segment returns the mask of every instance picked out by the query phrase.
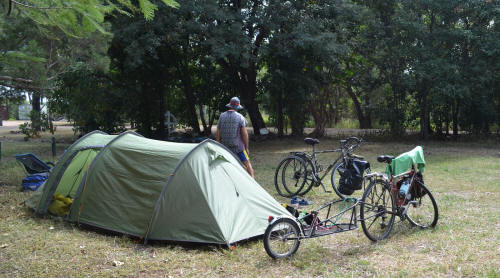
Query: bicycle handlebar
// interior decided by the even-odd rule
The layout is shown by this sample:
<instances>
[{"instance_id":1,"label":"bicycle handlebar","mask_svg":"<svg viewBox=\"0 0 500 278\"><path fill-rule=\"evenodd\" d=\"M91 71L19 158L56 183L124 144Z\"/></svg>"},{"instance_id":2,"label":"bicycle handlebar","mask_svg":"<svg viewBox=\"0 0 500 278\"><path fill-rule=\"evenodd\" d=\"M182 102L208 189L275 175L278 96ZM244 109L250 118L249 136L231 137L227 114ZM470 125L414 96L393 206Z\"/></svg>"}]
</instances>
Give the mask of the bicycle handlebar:
<instances>
[{"instance_id":1,"label":"bicycle handlebar","mask_svg":"<svg viewBox=\"0 0 500 278\"><path fill-rule=\"evenodd\" d=\"M350 153L360 145L360 144L365 141L361 138L359 138L352 136L354 137L348 137L347 139L341 140L340 141L341 149L345 150L348 153ZM356 143L350 146L346 146L349 141L355 141Z\"/></svg>"}]
</instances>

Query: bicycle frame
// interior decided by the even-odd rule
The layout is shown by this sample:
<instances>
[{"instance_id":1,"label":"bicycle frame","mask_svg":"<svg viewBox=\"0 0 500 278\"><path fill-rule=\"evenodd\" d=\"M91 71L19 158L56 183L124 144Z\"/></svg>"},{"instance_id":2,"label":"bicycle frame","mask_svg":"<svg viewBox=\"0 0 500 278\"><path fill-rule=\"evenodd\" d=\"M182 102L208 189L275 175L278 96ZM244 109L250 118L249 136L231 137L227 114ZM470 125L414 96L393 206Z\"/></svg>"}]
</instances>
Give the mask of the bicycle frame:
<instances>
[{"instance_id":1,"label":"bicycle frame","mask_svg":"<svg viewBox=\"0 0 500 278\"><path fill-rule=\"evenodd\" d=\"M346 163L346 158L349 154L342 148L332 150L328 150L316 151L315 145L312 145L313 150L312 155L305 152L290 152L290 154L299 156L300 157L305 157L312 162L312 168L313 166L312 173L313 181L316 183L320 183L325 191L328 192L324 186L322 181L330 171L340 160L344 160ZM318 163L317 154L330 153L335 152L341 152L341 155L340 155L328 165L328 166L321 177L317 176L319 172L323 171L323 169L319 170L323 166Z\"/></svg>"},{"instance_id":2,"label":"bicycle frame","mask_svg":"<svg viewBox=\"0 0 500 278\"><path fill-rule=\"evenodd\" d=\"M293 237L287 238L287 240L306 239L324 236L344 232L355 230L359 227L358 222L377 216L377 214L372 215L364 219L358 219L357 207L362 203L361 199L347 198L344 200L339 200L331 201L313 210L309 213L300 217L294 218L289 218L295 221L300 229L300 236L297 238ZM332 206L340 202L350 202L351 204L341 209L341 211L335 214L330 215L332 210ZM350 211L351 213L348 223L337 223L343 215ZM325 220L319 221L318 215L320 211L324 210L327 209L326 218ZM312 225L304 224L306 218L313 216ZM270 226L276 221L284 217L278 217L270 220ZM394 213L387 211L387 213Z\"/></svg>"},{"instance_id":3,"label":"bicycle frame","mask_svg":"<svg viewBox=\"0 0 500 278\"><path fill-rule=\"evenodd\" d=\"M318 237L338 233L354 230L358 228L357 222L359 221L356 207L361 203L360 199L346 198L348 199L331 201L303 216L296 218L292 218L297 224L300 229L300 233L299 240ZM351 202L352 204L344 208L338 213L331 215L330 214L332 210L332 206L340 202ZM336 223L340 218L351 210L351 214L349 223ZM320 211L324 210L328 208L326 219L321 221L319 221L318 215ZM313 216L312 225L303 224L305 218ZM270 226L274 222L282 218L283 217L277 217L270 222ZM295 240L296 238L287 238L287 240ZM326 228L322 228L328 225L330 225ZM323 229L323 231L319 230Z\"/></svg>"},{"instance_id":4,"label":"bicycle frame","mask_svg":"<svg viewBox=\"0 0 500 278\"><path fill-rule=\"evenodd\" d=\"M388 211L387 213L396 215L401 216L405 215L410 205L417 202L414 200L409 200L405 205L406 198L399 198L399 190L396 185L397 181L405 177L411 177L410 182L410 186L408 191L411 191L414 185L414 181L417 171L415 165L412 165L411 169L407 171L397 175L392 175L392 169L389 163L389 172L390 176L388 176L384 173L376 172L365 175L365 179L371 180L373 177L382 179L389 184L390 188L390 193L396 201L396 205L398 209L396 212L392 212ZM402 210L401 212L401 208L405 208Z\"/></svg>"},{"instance_id":5,"label":"bicycle frame","mask_svg":"<svg viewBox=\"0 0 500 278\"><path fill-rule=\"evenodd\" d=\"M320 140L314 140L310 138L306 138L306 143L312 146L312 152L300 151L289 152L292 154L281 161L275 173L275 185L278 192L281 196L288 197L295 195L303 195L310 191L313 187L317 187L321 186L325 192L329 193L333 191L327 190L327 183L322 183L327 175L331 175L332 186L337 195L343 199L345 196L339 191L337 182L334 182L343 174L341 165L349 165L349 161L353 159L365 159L352 153L354 149L358 147L364 140L354 137L350 137L345 140L340 140L340 148L323 150L318 151L316 147ZM294 175L290 177L290 182L285 181L284 172L291 161L295 161L301 165L298 169L290 167L289 172ZM319 154L338 152L338 155L334 155L326 164L321 164L318 159ZM287 184L295 187L292 189L287 187ZM286 191L281 191L280 186L285 188ZM369 173L370 171L368 168L364 170Z\"/></svg>"}]
</instances>

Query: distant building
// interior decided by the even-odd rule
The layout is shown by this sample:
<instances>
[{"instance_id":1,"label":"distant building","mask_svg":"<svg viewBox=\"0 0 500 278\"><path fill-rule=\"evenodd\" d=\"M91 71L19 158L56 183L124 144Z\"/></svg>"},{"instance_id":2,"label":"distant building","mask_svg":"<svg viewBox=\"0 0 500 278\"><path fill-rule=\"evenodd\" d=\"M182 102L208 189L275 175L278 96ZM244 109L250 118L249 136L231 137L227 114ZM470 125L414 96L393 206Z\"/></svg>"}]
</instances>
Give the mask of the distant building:
<instances>
[{"instance_id":1,"label":"distant building","mask_svg":"<svg viewBox=\"0 0 500 278\"><path fill-rule=\"evenodd\" d=\"M30 104L22 104L18 106L18 119L21 120L30 120L30 113L32 109L32 105ZM47 107L46 105L42 105L41 108L41 112L43 113L47 113Z\"/></svg>"},{"instance_id":2,"label":"distant building","mask_svg":"<svg viewBox=\"0 0 500 278\"><path fill-rule=\"evenodd\" d=\"M18 119L21 120L30 120L30 112L32 109L32 108L31 104L23 104L18 106Z\"/></svg>"}]
</instances>

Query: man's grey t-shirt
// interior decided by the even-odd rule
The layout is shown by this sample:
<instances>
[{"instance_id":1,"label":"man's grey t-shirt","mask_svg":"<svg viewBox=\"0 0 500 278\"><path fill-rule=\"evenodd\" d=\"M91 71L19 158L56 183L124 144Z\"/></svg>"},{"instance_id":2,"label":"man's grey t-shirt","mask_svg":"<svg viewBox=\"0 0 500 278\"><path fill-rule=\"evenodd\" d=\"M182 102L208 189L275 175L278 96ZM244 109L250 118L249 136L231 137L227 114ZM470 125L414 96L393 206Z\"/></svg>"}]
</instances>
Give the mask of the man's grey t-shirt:
<instances>
[{"instance_id":1,"label":"man's grey t-shirt","mask_svg":"<svg viewBox=\"0 0 500 278\"><path fill-rule=\"evenodd\" d=\"M218 129L220 130L220 136L222 145L223 144L235 153L242 152L245 148L244 142L241 137L241 127L246 127L247 123L246 119L239 113L235 111L231 110L225 112L221 114L217 124Z\"/></svg>"}]
</instances>

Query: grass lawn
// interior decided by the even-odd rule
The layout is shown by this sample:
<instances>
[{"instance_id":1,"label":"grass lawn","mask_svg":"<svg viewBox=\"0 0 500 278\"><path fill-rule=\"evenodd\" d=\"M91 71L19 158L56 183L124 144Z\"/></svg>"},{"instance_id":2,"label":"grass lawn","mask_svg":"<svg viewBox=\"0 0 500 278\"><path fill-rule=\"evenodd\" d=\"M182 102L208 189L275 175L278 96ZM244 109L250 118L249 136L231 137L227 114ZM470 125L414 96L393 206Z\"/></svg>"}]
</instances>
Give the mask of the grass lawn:
<instances>
[{"instance_id":1,"label":"grass lawn","mask_svg":"<svg viewBox=\"0 0 500 278\"><path fill-rule=\"evenodd\" d=\"M25 142L18 138L10 138L8 134L3 140L3 159L0 163L0 277L45 277L87 276L104 277L123 276L144 277L219 276L260 277L302 277L321 276L325 277L368 276L426 277L431 276L462 277L499 277L500 272L500 145L497 141L473 144L434 142L423 144L427 166L424 176L427 185L433 193L438 203L440 217L435 230L413 230L407 222L397 222L391 235L387 240L374 244L367 239L361 229L355 231L303 241L295 257L276 261L266 255L261 239L238 243L234 251L218 246L193 246L159 243L144 246L140 241L123 236L105 235L76 227L57 218L42 219L33 217L30 211L17 204L29 197L30 193L18 191L24 174L12 158L15 153L32 152L50 161L50 140L46 138ZM289 151L310 150L299 138L252 143L250 156L255 170L257 181L281 203L288 200L277 196L273 183L275 167ZM419 143L367 142L356 152L366 157L372 164L372 170L383 170L383 165L375 161L378 154L396 154L409 150ZM321 188L315 188L307 196L316 205L334 198L334 193L324 193ZM323 139L319 148L337 147L337 140ZM58 144L60 154L71 140L68 132L65 143ZM326 162L334 156L325 154L321 159ZM118 266L113 265L114 261L124 262Z\"/></svg>"}]
</instances>

